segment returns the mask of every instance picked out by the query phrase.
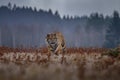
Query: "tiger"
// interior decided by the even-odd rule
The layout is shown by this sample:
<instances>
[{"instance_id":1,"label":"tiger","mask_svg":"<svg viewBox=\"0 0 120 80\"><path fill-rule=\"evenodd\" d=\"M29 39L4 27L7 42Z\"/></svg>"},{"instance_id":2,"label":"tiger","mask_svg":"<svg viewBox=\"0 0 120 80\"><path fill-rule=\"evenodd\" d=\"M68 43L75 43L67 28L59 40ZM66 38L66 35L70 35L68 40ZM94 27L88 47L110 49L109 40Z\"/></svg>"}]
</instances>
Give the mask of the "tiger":
<instances>
[{"instance_id":1,"label":"tiger","mask_svg":"<svg viewBox=\"0 0 120 80\"><path fill-rule=\"evenodd\" d=\"M49 56L51 56L51 54L56 54L54 55L62 54L62 58L64 58L64 53L65 55L66 49L65 41L64 37L61 32L55 32L51 33L48 33L45 39L47 45L48 53L49 51Z\"/></svg>"}]
</instances>

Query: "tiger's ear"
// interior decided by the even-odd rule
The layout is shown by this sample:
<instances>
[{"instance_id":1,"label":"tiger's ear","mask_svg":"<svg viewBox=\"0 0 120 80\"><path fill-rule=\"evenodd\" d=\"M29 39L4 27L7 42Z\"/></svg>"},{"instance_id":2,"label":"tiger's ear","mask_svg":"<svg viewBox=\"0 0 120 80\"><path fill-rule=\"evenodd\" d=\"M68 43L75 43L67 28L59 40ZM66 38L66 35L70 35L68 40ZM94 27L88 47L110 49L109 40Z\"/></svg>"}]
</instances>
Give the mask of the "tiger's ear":
<instances>
[{"instance_id":1,"label":"tiger's ear","mask_svg":"<svg viewBox=\"0 0 120 80\"><path fill-rule=\"evenodd\" d=\"M50 37L50 33L49 35L48 33L46 37Z\"/></svg>"}]
</instances>

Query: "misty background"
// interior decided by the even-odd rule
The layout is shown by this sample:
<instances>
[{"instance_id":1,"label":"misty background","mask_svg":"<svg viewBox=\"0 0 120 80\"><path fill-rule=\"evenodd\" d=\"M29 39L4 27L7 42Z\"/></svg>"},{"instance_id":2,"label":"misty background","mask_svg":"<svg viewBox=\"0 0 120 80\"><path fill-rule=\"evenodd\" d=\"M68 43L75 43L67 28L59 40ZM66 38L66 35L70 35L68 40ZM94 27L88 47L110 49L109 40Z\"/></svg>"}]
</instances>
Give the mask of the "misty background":
<instances>
[{"instance_id":1,"label":"misty background","mask_svg":"<svg viewBox=\"0 0 120 80\"><path fill-rule=\"evenodd\" d=\"M47 33L50 33L56 31L62 32L65 38L67 47L115 47L119 45L120 41L119 32L120 34L120 23L119 12L114 10L111 14L112 15L104 15L100 13L96 12L93 11L90 15L78 16L60 15L59 11L53 11L52 9L46 10L42 9L38 9L35 7L22 6L20 7L15 4L8 3L8 5L2 5L0 8L0 46L17 47L22 47L20 46L27 47L36 47L45 46L45 37Z\"/></svg>"}]
</instances>

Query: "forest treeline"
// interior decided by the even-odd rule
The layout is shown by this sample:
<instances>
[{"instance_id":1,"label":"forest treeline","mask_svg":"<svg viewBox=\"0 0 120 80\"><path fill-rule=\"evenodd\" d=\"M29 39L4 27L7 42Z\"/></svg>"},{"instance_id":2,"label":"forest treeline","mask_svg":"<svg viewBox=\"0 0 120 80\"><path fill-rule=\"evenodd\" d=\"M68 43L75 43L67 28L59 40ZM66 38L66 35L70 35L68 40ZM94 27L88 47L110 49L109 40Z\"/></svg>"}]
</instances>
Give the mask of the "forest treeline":
<instances>
[{"instance_id":1,"label":"forest treeline","mask_svg":"<svg viewBox=\"0 0 120 80\"><path fill-rule=\"evenodd\" d=\"M88 17L87 15L83 16L72 16L66 15L62 17L60 15L58 11L57 10L54 14L50 8L48 11L46 11L41 9L37 10L36 8L28 7L23 6L23 7L16 6L16 4L12 5L10 2L8 5L0 6L0 44L1 46L18 47L22 46L27 47L36 47L45 46L45 35L50 32L57 31L58 31L62 32L65 37L66 42L67 46L82 47L108 47L110 48L118 46L120 42L120 35L119 37L120 31L120 21L119 12L114 10L112 14L111 12L111 16L105 16L102 14L95 12L96 13L91 13Z\"/></svg>"}]
</instances>

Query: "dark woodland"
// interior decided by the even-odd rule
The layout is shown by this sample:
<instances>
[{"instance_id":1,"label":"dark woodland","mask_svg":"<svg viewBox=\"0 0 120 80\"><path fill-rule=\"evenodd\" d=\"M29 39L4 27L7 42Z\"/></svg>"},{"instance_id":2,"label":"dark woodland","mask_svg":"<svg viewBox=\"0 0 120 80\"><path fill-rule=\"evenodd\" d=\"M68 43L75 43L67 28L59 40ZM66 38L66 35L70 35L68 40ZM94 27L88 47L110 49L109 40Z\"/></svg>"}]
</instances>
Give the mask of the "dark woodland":
<instances>
[{"instance_id":1,"label":"dark woodland","mask_svg":"<svg viewBox=\"0 0 120 80\"><path fill-rule=\"evenodd\" d=\"M17 6L14 4L13 6L10 2L8 5L2 6L0 8L0 44L1 46L16 47L36 47L45 46L45 36L46 34L51 32L56 31L62 32L65 37L66 42L67 46L72 47L102 47L113 48L119 45L120 43L120 35L119 37L120 31L120 21L119 12L117 11L112 11L114 12L110 14L112 15L103 16L105 15L96 12L92 13L88 16L87 15L81 16L74 16L64 15L62 18L60 15L58 11L57 11L53 13L51 9L50 9L47 11L40 9L33 8L24 6L22 7Z\"/></svg>"}]
</instances>

